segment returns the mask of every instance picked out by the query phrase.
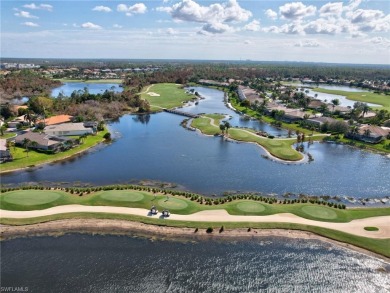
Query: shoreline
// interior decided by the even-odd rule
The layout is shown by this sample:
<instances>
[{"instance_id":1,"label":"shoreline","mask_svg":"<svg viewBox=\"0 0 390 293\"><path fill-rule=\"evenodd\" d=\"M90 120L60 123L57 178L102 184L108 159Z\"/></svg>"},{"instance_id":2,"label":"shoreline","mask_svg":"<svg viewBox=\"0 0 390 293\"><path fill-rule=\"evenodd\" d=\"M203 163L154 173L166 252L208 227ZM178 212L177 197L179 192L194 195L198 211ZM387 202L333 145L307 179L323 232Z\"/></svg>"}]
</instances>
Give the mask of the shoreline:
<instances>
[{"instance_id":1,"label":"shoreline","mask_svg":"<svg viewBox=\"0 0 390 293\"><path fill-rule=\"evenodd\" d=\"M90 147L79 151L73 154L66 156L62 158L57 159L50 161L39 163L33 166L27 166L25 167L8 170L0 170L0 175L24 170L27 170L44 165L58 162L66 160L72 158L88 151L98 146L105 141L103 140L101 141L100 141Z\"/></svg>"},{"instance_id":2,"label":"shoreline","mask_svg":"<svg viewBox=\"0 0 390 293\"><path fill-rule=\"evenodd\" d=\"M350 244L338 241L306 231L282 229L258 229L254 228L250 230L243 228L225 229L222 233L216 229L211 233L207 233L205 229L200 229L195 232L195 228L184 228L155 225L123 220L101 219L66 219L28 225L18 226L0 225L0 241L5 241L23 237L58 236L74 233L108 235L138 236L153 237L157 237L162 239L175 241L179 240L200 241L223 239L230 240L248 240L259 239L262 237L277 237L309 240L313 239L364 254L368 256L377 258L390 264L390 258Z\"/></svg>"}]
</instances>

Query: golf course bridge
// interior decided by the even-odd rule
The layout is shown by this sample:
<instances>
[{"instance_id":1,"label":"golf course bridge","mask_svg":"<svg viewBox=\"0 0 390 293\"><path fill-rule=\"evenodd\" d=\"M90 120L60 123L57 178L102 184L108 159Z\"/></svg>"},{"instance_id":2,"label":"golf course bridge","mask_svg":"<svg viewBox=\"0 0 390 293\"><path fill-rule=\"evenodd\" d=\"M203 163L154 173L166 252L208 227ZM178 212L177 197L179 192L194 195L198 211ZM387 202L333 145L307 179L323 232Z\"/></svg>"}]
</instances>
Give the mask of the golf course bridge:
<instances>
[{"instance_id":1,"label":"golf course bridge","mask_svg":"<svg viewBox=\"0 0 390 293\"><path fill-rule=\"evenodd\" d=\"M182 111L181 111L174 109L168 109L164 108L163 110L166 112L167 112L179 115L188 117L193 118L199 118L200 116L201 115L189 113Z\"/></svg>"}]
</instances>

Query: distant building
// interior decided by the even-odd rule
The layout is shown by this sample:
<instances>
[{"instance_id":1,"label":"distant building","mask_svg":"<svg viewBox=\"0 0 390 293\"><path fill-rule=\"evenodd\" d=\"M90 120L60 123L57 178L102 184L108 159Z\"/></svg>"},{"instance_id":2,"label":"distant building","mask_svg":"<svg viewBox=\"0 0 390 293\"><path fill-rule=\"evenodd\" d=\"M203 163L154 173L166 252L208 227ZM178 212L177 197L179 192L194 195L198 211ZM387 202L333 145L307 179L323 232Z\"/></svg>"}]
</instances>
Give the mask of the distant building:
<instances>
[{"instance_id":1,"label":"distant building","mask_svg":"<svg viewBox=\"0 0 390 293\"><path fill-rule=\"evenodd\" d=\"M339 120L329 117L317 117L313 118L310 118L305 121L309 124L310 124L314 125L318 127L319 127L326 123L334 123L338 121L340 121Z\"/></svg>"},{"instance_id":2,"label":"distant building","mask_svg":"<svg viewBox=\"0 0 390 293\"><path fill-rule=\"evenodd\" d=\"M8 161L12 161L12 156L8 148L7 147L7 143L6 139L0 139L0 163L3 163Z\"/></svg>"}]
</instances>

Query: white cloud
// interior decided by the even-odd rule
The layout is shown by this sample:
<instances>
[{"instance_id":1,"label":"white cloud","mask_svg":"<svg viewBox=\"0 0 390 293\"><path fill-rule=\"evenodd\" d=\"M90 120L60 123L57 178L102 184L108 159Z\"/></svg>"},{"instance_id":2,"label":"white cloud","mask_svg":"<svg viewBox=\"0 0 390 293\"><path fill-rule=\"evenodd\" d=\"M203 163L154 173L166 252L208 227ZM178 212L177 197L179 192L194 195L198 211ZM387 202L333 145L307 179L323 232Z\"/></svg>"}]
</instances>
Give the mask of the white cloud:
<instances>
[{"instance_id":1,"label":"white cloud","mask_svg":"<svg viewBox=\"0 0 390 293\"><path fill-rule=\"evenodd\" d=\"M118 24L114 24L113 27L113 28L117 28L120 29L124 27Z\"/></svg>"},{"instance_id":2,"label":"white cloud","mask_svg":"<svg viewBox=\"0 0 390 293\"><path fill-rule=\"evenodd\" d=\"M173 29L174 28L168 28L166 31L167 34L172 35L177 35L178 33L178 31Z\"/></svg>"},{"instance_id":3,"label":"white cloud","mask_svg":"<svg viewBox=\"0 0 390 293\"><path fill-rule=\"evenodd\" d=\"M260 31L260 22L257 20L253 20L253 21L244 26L244 29L248 31Z\"/></svg>"},{"instance_id":4,"label":"white cloud","mask_svg":"<svg viewBox=\"0 0 390 293\"><path fill-rule=\"evenodd\" d=\"M354 11L352 15L351 16L351 22L354 23L358 23L369 22L376 19L380 18L384 16L384 14L382 11L376 10L367 10L359 9L355 11Z\"/></svg>"},{"instance_id":5,"label":"white cloud","mask_svg":"<svg viewBox=\"0 0 390 293\"><path fill-rule=\"evenodd\" d=\"M203 26L201 32L203 34L211 33L212 34L219 34L229 32L233 32L234 30L233 28L226 24L222 23L208 23L204 25Z\"/></svg>"},{"instance_id":6,"label":"white cloud","mask_svg":"<svg viewBox=\"0 0 390 293\"><path fill-rule=\"evenodd\" d=\"M265 12L265 15L269 18L273 20L276 20L277 18L277 12L276 12L271 9L267 9Z\"/></svg>"},{"instance_id":7,"label":"white cloud","mask_svg":"<svg viewBox=\"0 0 390 293\"><path fill-rule=\"evenodd\" d=\"M335 2L331 3L328 3L322 6L319 11L321 16L339 16L342 14L343 10L343 3L341 2Z\"/></svg>"},{"instance_id":8,"label":"white cloud","mask_svg":"<svg viewBox=\"0 0 390 293\"><path fill-rule=\"evenodd\" d=\"M339 24L338 23L323 19L318 19L316 20L311 22L304 26L304 29L305 33L310 34L335 34L341 32L341 28Z\"/></svg>"},{"instance_id":9,"label":"white cloud","mask_svg":"<svg viewBox=\"0 0 390 293\"><path fill-rule=\"evenodd\" d=\"M295 47L308 47L313 48L320 47L320 43L316 40L302 40L294 44Z\"/></svg>"},{"instance_id":10,"label":"white cloud","mask_svg":"<svg viewBox=\"0 0 390 293\"><path fill-rule=\"evenodd\" d=\"M34 10L44 10L51 11L53 10L53 6L48 4L43 4L37 5L34 3L30 3L32 4L26 4L22 6L25 8L26 8Z\"/></svg>"},{"instance_id":11,"label":"white cloud","mask_svg":"<svg viewBox=\"0 0 390 293\"><path fill-rule=\"evenodd\" d=\"M244 43L245 45L249 45L253 44L253 42L249 40L245 40Z\"/></svg>"},{"instance_id":12,"label":"white cloud","mask_svg":"<svg viewBox=\"0 0 390 293\"><path fill-rule=\"evenodd\" d=\"M91 22L85 22L87 23L83 23L81 26L82 28L89 29L102 29L102 27Z\"/></svg>"},{"instance_id":13,"label":"white cloud","mask_svg":"<svg viewBox=\"0 0 390 293\"><path fill-rule=\"evenodd\" d=\"M375 45L381 45L389 48L390 46L390 39L389 39L382 37L376 37L366 40L366 42L371 43Z\"/></svg>"},{"instance_id":14,"label":"white cloud","mask_svg":"<svg viewBox=\"0 0 390 293\"><path fill-rule=\"evenodd\" d=\"M294 2L290 3L287 3L279 8L279 12L282 17L282 18L287 19L293 19L291 20L301 19L308 16L314 15L316 11L316 7L311 5L309 6L304 5L302 2Z\"/></svg>"},{"instance_id":15,"label":"white cloud","mask_svg":"<svg viewBox=\"0 0 390 293\"><path fill-rule=\"evenodd\" d=\"M348 5L344 7L344 10L348 11L352 11L354 10L361 4L362 0L350 0Z\"/></svg>"},{"instance_id":16,"label":"white cloud","mask_svg":"<svg viewBox=\"0 0 390 293\"><path fill-rule=\"evenodd\" d=\"M145 4L141 3L137 3L131 6L127 6L126 4L119 4L117 7L117 11L121 12L125 12L127 16L131 16L134 14L144 14L147 10L147 8Z\"/></svg>"},{"instance_id":17,"label":"white cloud","mask_svg":"<svg viewBox=\"0 0 390 293\"><path fill-rule=\"evenodd\" d=\"M247 21L252 16L251 12L240 7L236 0L230 0L224 3L217 3L207 6L203 6L192 0L183 0L175 4L171 7L157 7L155 10L169 13L175 21L181 21L201 23L203 24L202 30L198 33L203 34L214 34L234 31L234 28L227 24Z\"/></svg>"},{"instance_id":18,"label":"white cloud","mask_svg":"<svg viewBox=\"0 0 390 293\"><path fill-rule=\"evenodd\" d=\"M92 9L93 11L106 12L110 12L112 11L111 8L104 6L97 6Z\"/></svg>"},{"instance_id":19,"label":"white cloud","mask_svg":"<svg viewBox=\"0 0 390 293\"><path fill-rule=\"evenodd\" d=\"M30 12L22 11L20 11L14 14L14 15L18 17L29 18L36 19L40 18L36 16L30 14Z\"/></svg>"},{"instance_id":20,"label":"white cloud","mask_svg":"<svg viewBox=\"0 0 390 293\"><path fill-rule=\"evenodd\" d=\"M39 27L39 25L35 23L31 22L25 22L21 24L27 26L32 27Z\"/></svg>"}]
</instances>

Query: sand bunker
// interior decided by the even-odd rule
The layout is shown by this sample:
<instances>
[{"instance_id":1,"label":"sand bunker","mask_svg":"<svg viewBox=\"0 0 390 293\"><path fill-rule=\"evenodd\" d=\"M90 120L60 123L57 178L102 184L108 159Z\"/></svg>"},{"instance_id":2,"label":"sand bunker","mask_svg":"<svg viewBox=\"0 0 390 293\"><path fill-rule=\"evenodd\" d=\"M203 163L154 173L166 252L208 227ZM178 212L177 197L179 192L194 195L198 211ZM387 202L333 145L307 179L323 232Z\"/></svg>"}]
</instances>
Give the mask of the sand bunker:
<instances>
[{"instance_id":1,"label":"sand bunker","mask_svg":"<svg viewBox=\"0 0 390 293\"><path fill-rule=\"evenodd\" d=\"M154 92L149 92L147 94L150 96L156 97L161 95Z\"/></svg>"}]
</instances>

